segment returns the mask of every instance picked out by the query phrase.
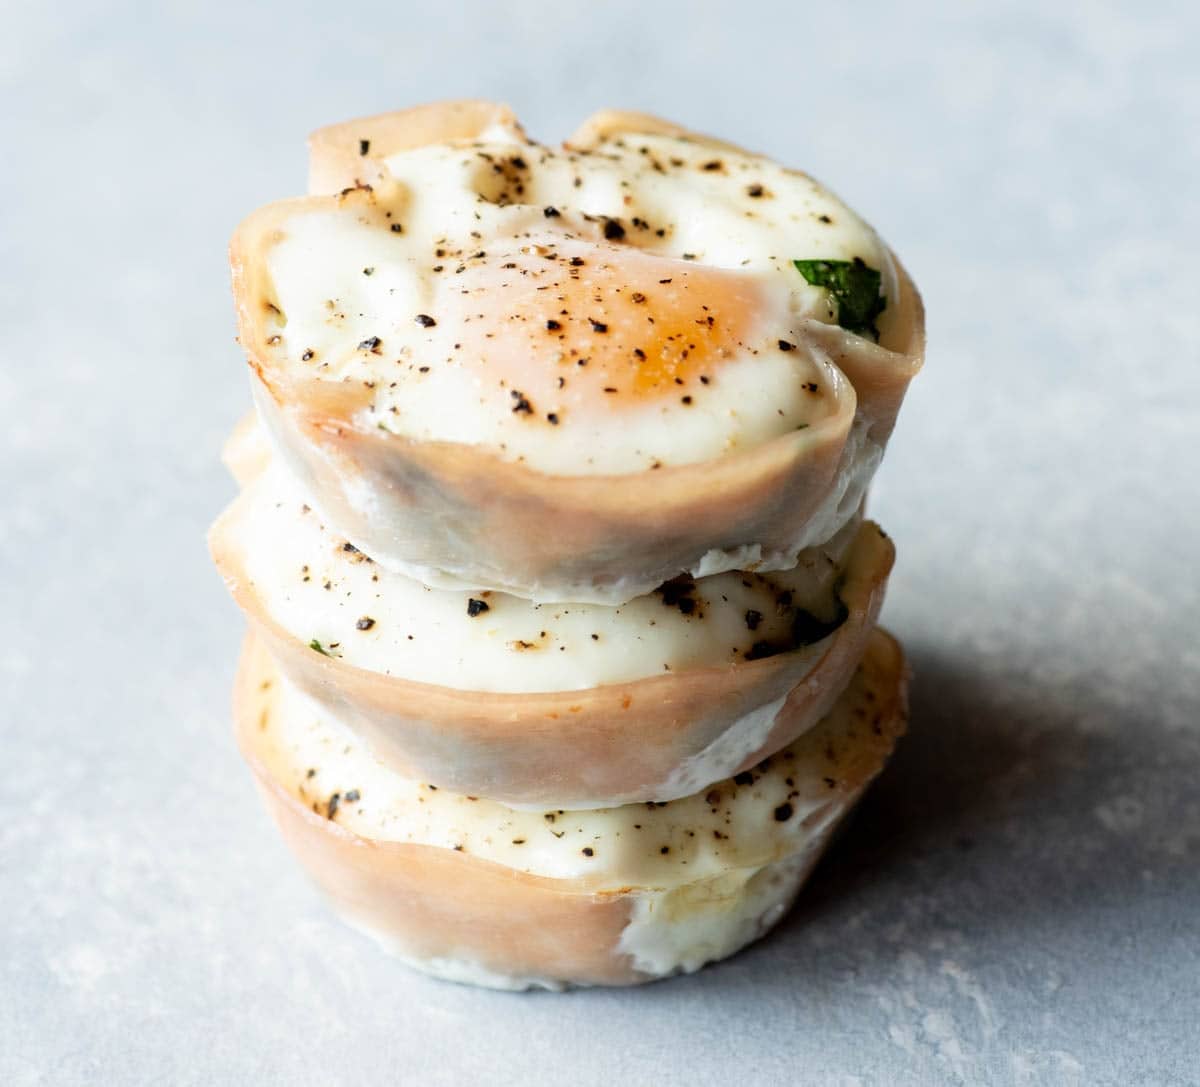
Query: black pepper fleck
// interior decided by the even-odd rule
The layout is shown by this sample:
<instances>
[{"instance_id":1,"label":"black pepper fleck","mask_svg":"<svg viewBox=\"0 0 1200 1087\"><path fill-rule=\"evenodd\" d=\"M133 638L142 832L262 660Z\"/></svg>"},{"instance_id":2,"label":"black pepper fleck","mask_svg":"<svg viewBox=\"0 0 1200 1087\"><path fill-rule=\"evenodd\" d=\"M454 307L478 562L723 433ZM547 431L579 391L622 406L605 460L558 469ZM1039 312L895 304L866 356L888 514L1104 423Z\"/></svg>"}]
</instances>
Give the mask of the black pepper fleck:
<instances>
[{"instance_id":1,"label":"black pepper fleck","mask_svg":"<svg viewBox=\"0 0 1200 1087\"><path fill-rule=\"evenodd\" d=\"M606 217L603 231L604 237L608 240L618 240L624 238L626 232L624 226L616 219Z\"/></svg>"}]
</instances>

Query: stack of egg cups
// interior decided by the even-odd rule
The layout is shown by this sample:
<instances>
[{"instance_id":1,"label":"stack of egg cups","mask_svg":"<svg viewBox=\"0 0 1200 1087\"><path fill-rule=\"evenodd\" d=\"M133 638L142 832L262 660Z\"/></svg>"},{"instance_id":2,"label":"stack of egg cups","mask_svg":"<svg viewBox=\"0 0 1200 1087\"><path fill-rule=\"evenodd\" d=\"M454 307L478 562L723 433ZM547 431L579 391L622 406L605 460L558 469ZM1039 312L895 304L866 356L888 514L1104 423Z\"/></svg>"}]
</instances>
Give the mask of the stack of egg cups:
<instances>
[{"instance_id":1,"label":"stack of egg cups","mask_svg":"<svg viewBox=\"0 0 1200 1087\"><path fill-rule=\"evenodd\" d=\"M875 625L894 554L890 539L861 512L866 490L923 353L923 312L916 288L875 233L809 177L641 114L599 113L558 151L531 142L504 106L459 101L324 128L311 139L310 196L265 207L241 225L231 246L235 295L257 412L234 431L224 457L243 491L210 532L214 560L250 623L234 695L238 741L283 836L341 915L415 967L440 976L500 988L633 984L693 969L737 951L780 920L839 823L884 764L905 724L907 668L898 644ZM844 274L866 275L878 298L864 310Z\"/></svg>"}]
</instances>

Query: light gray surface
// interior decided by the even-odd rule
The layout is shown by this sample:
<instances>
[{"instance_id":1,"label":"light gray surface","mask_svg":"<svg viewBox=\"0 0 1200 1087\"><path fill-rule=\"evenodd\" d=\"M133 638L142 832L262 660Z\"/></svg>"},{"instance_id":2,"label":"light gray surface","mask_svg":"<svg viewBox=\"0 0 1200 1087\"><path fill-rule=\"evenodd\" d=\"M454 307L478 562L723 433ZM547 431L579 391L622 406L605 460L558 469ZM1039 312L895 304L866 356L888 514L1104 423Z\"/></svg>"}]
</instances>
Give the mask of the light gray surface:
<instances>
[{"instance_id":1,"label":"light gray surface","mask_svg":"<svg viewBox=\"0 0 1200 1087\"><path fill-rule=\"evenodd\" d=\"M1182 5L694 4L359 4L6 4L0 41L3 142L0 322L0 722L0 1080L6 1083L350 1083L1179 1084L1200 1082L1200 593L1200 418L1197 16ZM901 552L885 619L907 642L917 670L911 737L780 933L721 968L642 990L523 998L472 991L415 977L330 920L263 817L230 738L226 704L241 623L206 558L203 530L233 490L217 462L218 443L248 401L228 301L224 246L235 220L258 204L302 189L304 133L317 124L437 97L476 94L508 99L543 138L556 138L602 103L647 108L776 154L825 178L879 227L908 263L927 298L932 343L881 476L875 509Z\"/></svg>"}]
</instances>

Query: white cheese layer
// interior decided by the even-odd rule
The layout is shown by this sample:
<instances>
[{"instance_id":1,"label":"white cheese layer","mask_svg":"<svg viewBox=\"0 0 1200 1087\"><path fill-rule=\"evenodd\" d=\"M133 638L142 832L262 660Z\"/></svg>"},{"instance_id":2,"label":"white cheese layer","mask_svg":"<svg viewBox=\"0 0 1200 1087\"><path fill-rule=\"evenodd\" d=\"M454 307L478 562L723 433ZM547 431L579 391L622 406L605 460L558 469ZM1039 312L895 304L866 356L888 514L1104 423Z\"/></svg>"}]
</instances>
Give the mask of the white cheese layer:
<instances>
[{"instance_id":1,"label":"white cheese layer","mask_svg":"<svg viewBox=\"0 0 1200 1087\"><path fill-rule=\"evenodd\" d=\"M664 891L643 892L636 897L633 916L621 935L618 950L631 955L636 969L654 978L694 972L709 963L728 957L765 934L780 921L792 903L815 858L811 852L801 852L763 867L738 869L691 884Z\"/></svg>"},{"instance_id":2,"label":"white cheese layer","mask_svg":"<svg viewBox=\"0 0 1200 1087\"><path fill-rule=\"evenodd\" d=\"M803 319L836 322L837 304L826 290L808 285L793 259L862 260L882 274L884 295L895 294L895 274L886 250L872 229L813 179L755 156L667 136L625 137L588 153L540 147L497 129L494 142L407 150L385 162L396 184L373 195L377 205L358 215L359 196L339 208L294 213L266 256L281 321L270 350L306 376L367 389L358 422L417 439L482 445L504 457L556 475L616 474L704 461L816 423L830 414L836 375L820 353L810 350Z\"/></svg>"},{"instance_id":3,"label":"white cheese layer","mask_svg":"<svg viewBox=\"0 0 1200 1087\"><path fill-rule=\"evenodd\" d=\"M539 604L507 594L436 589L372 562L326 524L277 466L248 487L230 524L231 544L268 616L301 641L356 666L379 673L463 690L509 692L581 690L640 678L744 660L768 647L791 647L794 620L801 611L827 621L839 613L834 588L859 523L857 517L829 542L804 552L792 569L770 574L728 572L693 581L678 581L620 606L597 604Z\"/></svg>"},{"instance_id":4,"label":"white cheese layer","mask_svg":"<svg viewBox=\"0 0 1200 1087\"><path fill-rule=\"evenodd\" d=\"M458 851L526 873L567 880L584 880L597 891L622 889L671 890L809 852L861 787L865 760L881 763L892 741L872 731L871 716L883 704L868 675L861 669L835 707L817 726L757 767L679 800L585 811L519 811L487 799L457 795L403 777L379 764L349 730L282 680L272 711L261 719L255 747L272 777L308 807L364 838L421 844ZM692 898L685 894L638 915L644 922L677 915Z\"/></svg>"}]
</instances>

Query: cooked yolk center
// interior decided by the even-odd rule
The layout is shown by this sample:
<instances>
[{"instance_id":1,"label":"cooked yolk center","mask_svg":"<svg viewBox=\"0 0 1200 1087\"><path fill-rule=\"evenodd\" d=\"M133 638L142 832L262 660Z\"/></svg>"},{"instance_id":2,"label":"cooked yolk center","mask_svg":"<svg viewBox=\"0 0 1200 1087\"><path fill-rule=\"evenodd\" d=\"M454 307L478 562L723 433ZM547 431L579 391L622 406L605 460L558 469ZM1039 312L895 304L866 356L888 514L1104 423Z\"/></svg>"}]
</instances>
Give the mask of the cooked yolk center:
<instances>
[{"instance_id":1,"label":"cooked yolk center","mask_svg":"<svg viewBox=\"0 0 1200 1087\"><path fill-rule=\"evenodd\" d=\"M737 272L653 256L630 247L597 246L577 243L554 246L528 246L513 256L477 258L445 284L442 299L457 339L455 354L459 363L479 369L484 380L505 381L519 389L571 389L570 400L595 397L613 405L629 395L644 399L680 393L681 387L706 380L729 358L755 350L767 334L762 328L763 297L760 286Z\"/></svg>"}]
</instances>

